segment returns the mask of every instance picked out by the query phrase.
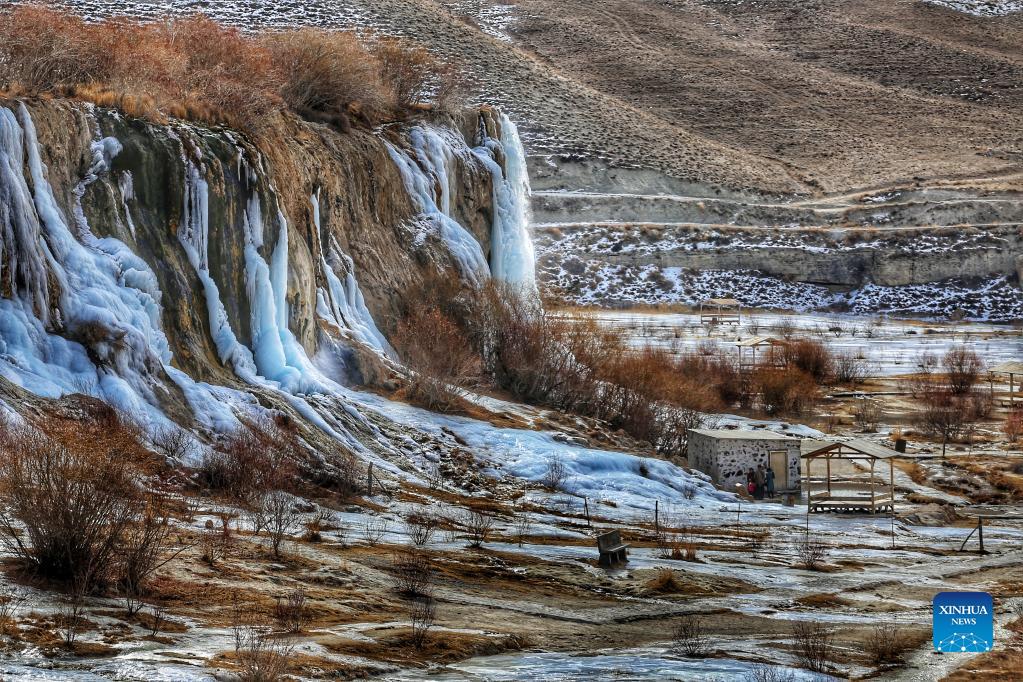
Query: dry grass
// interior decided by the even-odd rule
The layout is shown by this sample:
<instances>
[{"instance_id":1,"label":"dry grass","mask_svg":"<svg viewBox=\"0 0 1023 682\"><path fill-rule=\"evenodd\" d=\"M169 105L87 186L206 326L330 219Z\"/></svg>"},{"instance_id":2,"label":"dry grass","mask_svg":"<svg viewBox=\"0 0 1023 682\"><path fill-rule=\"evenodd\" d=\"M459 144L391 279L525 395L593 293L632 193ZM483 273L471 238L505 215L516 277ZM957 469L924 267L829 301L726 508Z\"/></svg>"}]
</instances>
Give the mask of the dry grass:
<instances>
[{"instance_id":1,"label":"dry grass","mask_svg":"<svg viewBox=\"0 0 1023 682\"><path fill-rule=\"evenodd\" d=\"M174 117L230 126L257 133L275 112L288 109L305 117L347 128L352 117L371 124L399 117L434 93L443 92L451 70L417 46L392 40L380 45L363 43L353 34L311 28L249 36L200 15L145 24L123 17L90 24L75 14L40 5L19 5L0 12L0 90L17 95L53 94L71 96L155 121Z\"/></svg>"},{"instance_id":2,"label":"dry grass","mask_svg":"<svg viewBox=\"0 0 1023 682\"><path fill-rule=\"evenodd\" d=\"M944 678L943 682L1017 682L1023 667L1023 650L1001 650L990 652L971 658L958 669Z\"/></svg>"},{"instance_id":3,"label":"dry grass","mask_svg":"<svg viewBox=\"0 0 1023 682\"><path fill-rule=\"evenodd\" d=\"M852 603L848 600L831 593L818 593L802 597L796 600L796 603L809 607L820 608L847 606Z\"/></svg>"}]
</instances>

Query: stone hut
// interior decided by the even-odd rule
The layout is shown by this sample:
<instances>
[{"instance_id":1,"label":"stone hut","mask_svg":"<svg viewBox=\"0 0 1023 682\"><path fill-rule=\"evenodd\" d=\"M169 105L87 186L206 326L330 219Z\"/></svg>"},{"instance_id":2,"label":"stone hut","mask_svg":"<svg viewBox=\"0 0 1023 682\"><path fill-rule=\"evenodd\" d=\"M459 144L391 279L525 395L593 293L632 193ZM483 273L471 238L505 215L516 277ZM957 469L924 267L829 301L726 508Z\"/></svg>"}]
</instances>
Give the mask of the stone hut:
<instances>
[{"instance_id":1,"label":"stone hut","mask_svg":"<svg viewBox=\"0 0 1023 682\"><path fill-rule=\"evenodd\" d=\"M715 483L730 491L737 483L746 485L746 471L759 465L770 466L775 470L775 491L798 490L800 486L800 439L767 431L720 429L690 429L688 433L688 459L690 466L709 475Z\"/></svg>"}]
</instances>

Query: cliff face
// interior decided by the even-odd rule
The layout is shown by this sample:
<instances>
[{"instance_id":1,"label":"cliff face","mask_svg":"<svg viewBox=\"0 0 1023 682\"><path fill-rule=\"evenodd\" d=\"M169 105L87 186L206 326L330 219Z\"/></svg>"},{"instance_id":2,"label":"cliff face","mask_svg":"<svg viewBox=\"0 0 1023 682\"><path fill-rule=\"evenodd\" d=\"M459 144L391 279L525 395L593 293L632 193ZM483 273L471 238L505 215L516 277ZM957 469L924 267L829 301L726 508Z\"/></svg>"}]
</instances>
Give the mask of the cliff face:
<instances>
[{"instance_id":1,"label":"cliff face","mask_svg":"<svg viewBox=\"0 0 1023 682\"><path fill-rule=\"evenodd\" d=\"M270 123L258 144L235 132L177 122L159 126L74 102L0 102L0 276L0 376L44 398L86 392L139 415L142 422L199 422L213 429L233 420L229 410L211 408L219 399L212 387L227 386L285 395L330 394L337 385L360 381L360 356L391 354L386 338L400 294L440 269L474 282L504 269L503 243L530 252L523 204L527 189L515 171L522 152L509 120L489 109L379 130L346 133L284 117Z\"/></svg>"}]
</instances>

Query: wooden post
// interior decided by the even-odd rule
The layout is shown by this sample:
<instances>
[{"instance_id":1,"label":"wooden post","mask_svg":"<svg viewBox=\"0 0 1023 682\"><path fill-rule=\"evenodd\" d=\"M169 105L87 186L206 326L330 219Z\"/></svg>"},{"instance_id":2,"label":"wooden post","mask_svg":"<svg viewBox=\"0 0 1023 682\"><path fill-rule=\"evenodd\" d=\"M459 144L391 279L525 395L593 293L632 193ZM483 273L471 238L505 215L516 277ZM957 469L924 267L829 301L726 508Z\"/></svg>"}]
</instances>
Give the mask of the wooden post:
<instances>
[{"instance_id":1,"label":"wooden post","mask_svg":"<svg viewBox=\"0 0 1023 682\"><path fill-rule=\"evenodd\" d=\"M659 500L655 500L655 532L659 533Z\"/></svg>"},{"instance_id":2,"label":"wooden post","mask_svg":"<svg viewBox=\"0 0 1023 682\"><path fill-rule=\"evenodd\" d=\"M1009 374L1010 394L1010 409L1014 409L1014 374L1010 372Z\"/></svg>"},{"instance_id":3,"label":"wooden post","mask_svg":"<svg viewBox=\"0 0 1023 682\"><path fill-rule=\"evenodd\" d=\"M813 460L813 458L808 457L806 461L806 470L805 474L806 478L807 506L807 514L809 514L811 510L812 494L812 483L810 466Z\"/></svg>"},{"instance_id":4,"label":"wooden post","mask_svg":"<svg viewBox=\"0 0 1023 682\"><path fill-rule=\"evenodd\" d=\"M588 528L591 526L590 517L588 506L588 500L584 496L584 507L587 524Z\"/></svg>"},{"instance_id":5,"label":"wooden post","mask_svg":"<svg viewBox=\"0 0 1023 682\"><path fill-rule=\"evenodd\" d=\"M826 465L827 485L827 489L829 500L832 492L831 471L831 453L829 452L826 456Z\"/></svg>"},{"instance_id":6,"label":"wooden post","mask_svg":"<svg viewBox=\"0 0 1023 682\"><path fill-rule=\"evenodd\" d=\"M373 463L369 463L368 467L367 482L367 493L368 497L372 497L373 493Z\"/></svg>"},{"instance_id":7,"label":"wooden post","mask_svg":"<svg viewBox=\"0 0 1023 682\"><path fill-rule=\"evenodd\" d=\"M983 517L978 515L978 529L979 537L980 553L984 553L983 523Z\"/></svg>"},{"instance_id":8,"label":"wooden post","mask_svg":"<svg viewBox=\"0 0 1023 682\"><path fill-rule=\"evenodd\" d=\"M871 458L870 485L871 507L871 513L876 514L875 495L875 474L876 458Z\"/></svg>"},{"instance_id":9,"label":"wooden post","mask_svg":"<svg viewBox=\"0 0 1023 682\"><path fill-rule=\"evenodd\" d=\"M890 458L890 480L889 489L891 509L893 517L894 519L894 458Z\"/></svg>"}]
</instances>

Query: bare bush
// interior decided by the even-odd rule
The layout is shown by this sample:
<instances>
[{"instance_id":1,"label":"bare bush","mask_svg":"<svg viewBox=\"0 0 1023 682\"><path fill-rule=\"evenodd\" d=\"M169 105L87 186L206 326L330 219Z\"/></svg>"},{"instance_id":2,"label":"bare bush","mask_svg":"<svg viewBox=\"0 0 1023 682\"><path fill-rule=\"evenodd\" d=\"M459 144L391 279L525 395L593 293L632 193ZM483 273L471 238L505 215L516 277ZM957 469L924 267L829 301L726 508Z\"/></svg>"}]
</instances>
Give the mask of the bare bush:
<instances>
[{"instance_id":1,"label":"bare bush","mask_svg":"<svg viewBox=\"0 0 1023 682\"><path fill-rule=\"evenodd\" d=\"M545 463L545 469L541 481L542 485L547 489L553 491L560 490L568 476L567 466L563 457L555 452L547 456Z\"/></svg>"},{"instance_id":2,"label":"bare bush","mask_svg":"<svg viewBox=\"0 0 1023 682\"><path fill-rule=\"evenodd\" d=\"M388 530L388 523L384 520L367 520L364 529L364 538L367 544L371 546L378 545Z\"/></svg>"},{"instance_id":3,"label":"bare bush","mask_svg":"<svg viewBox=\"0 0 1023 682\"><path fill-rule=\"evenodd\" d=\"M465 529L469 542L470 547L477 548L481 547L488 539L493 528L494 522L494 517L481 511L469 509L462 516L462 525Z\"/></svg>"},{"instance_id":4,"label":"bare bush","mask_svg":"<svg viewBox=\"0 0 1023 682\"><path fill-rule=\"evenodd\" d=\"M277 490L266 494L260 501L259 505L274 557L279 559L281 555L281 548L283 541L297 528L300 516L295 510L293 497L285 492Z\"/></svg>"},{"instance_id":5,"label":"bare bush","mask_svg":"<svg viewBox=\"0 0 1023 682\"><path fill-rule=\"evenodd\" d=\"M128 615L134 615L140 609L151 578L155 572L183 550L184 546L174 553L167 552L167 542L171 531L170 518L163 499L152 495L147 501L139 518L125 529L121 546L118 552L121 584L124 592Z\"/></svg>"},{"instance_id":6,"label":"bare bush","mask_svg":"<svg viewBox=\"0 0 1023 682\"><path fill-rule=\"evenodd\" d=\"M856 353L846 351L837 353L834 357L834 372L833 379L836 383L856 386L864 382L870 376L870 366L866 359Z\"/></svg>"},{"instance_id":7,"label":"bare bush","mask_svg":"<svg viewBox=\"0 0 1023 682\"><path fill-rule=\"evenodd\" d=\"M417 649L422 649L427 641L429 630L433 627L436 616L436 608L434 599L428 595L408 600L408 605L411 629L411 643Z\"/></svg>"},{"instance_id":8,"label":"bare bush","mask_svg":"<svg viewBox=\"0 0 1023 682\"><path fill-rule=\"evenodd\" d=\"M950 348L943 357L942 364L947 374L948 388L953 395L964 395L971 392L984 368L984 364L973 349L961 345Z\"/></svg>"},{"instance_id":9,"label":"bare bush","mask_svg":"<svg viewBox=\"0 0 1023 682\"><path fill-rule=\"evenodd\" d=\"M532 518L528 513L521 511L515 516L514 523L515 536L519 547L522 547L525 540L529 535L532 529Z\"/></svg>"},{"instance_id":10,"label":"bare bush","mask_svg":"<svg viewBox=\"0 0 1023 682\"><path fill-rule=\"evenodd\" d=\"M12 587L8 585L0 585L0 634L8 634L17 629L16 623L18 614L27 601L27 596L17 591Z\"/></svg>"},{"instance_id":11,"label":"bare bush","mask_svg":"<svg viewBox=\"0 0 1023 682\"><path fill-rule=\"evenodd\" d=\"M213 491L224 492L240 502L251 504L257 501L267 492L274 490L290 490L294 484L300 449L295 434L279 427L270 421L249 425L232 434L220 449L206 451L198 468L199 479L203 485Z\"/></svg>"},{"instance_id":12,"label":"bare bush","mask_svg":"<svg viewBox=\"0 0 1023 682\"><path fill-rule=\"evenodd\" d=\"M853 413L854 420L857 426L861 431L872 433L877 431L883 416L883 411L879 402L869 398L860 398L856 403Z\"/></svg>"},{"instance_id":13,"label":"bare bush","mask_svg":"<svg viewBox=\"0 0 1023 682\"><path fill-rule=\"evenodd\" d=\"M197 443L193 436L183 429L174 427L167 427L158 430L152 438L153 445L158 449L170 460L178 464L190 461L194 456L198 447Z\"/></svg>"},{"instance_id":14,"label":"bare bush","mask_svg":"<svg viewBox=\"0 0 1023 682\"><path fill-rule=\"evenodd\" d=\"M373 48L373 54L380 62L382 78L394 94L400 107L411 108L431 100L431 95L437 94L436 99L443 100L454 85L453 75L447 67L425 49L401 39L391 38L384 38L377 41Z\"/></svg>"},{"instance_id":15,"label":"bare bush","mask_svg":"<svg viewBox=\"0 0 1023 682\"><path fill-rule=\"evenodd\" d=\"M152 605L151 610L150 631L152 636L155 637L160 633L167 621L166 616L167 612L165 607L157 605Z\"/></svg>"},{"instance_id":16,"label":"bare bush","mask_svg":"<svg viewBox=\"0 0 1023 682\"><path fill-rule=\"evenodd\" d=\"M124 426L115 414L109 414L104 419L74 424L59 422L46 424L47 433L7 424L0 442L0 535L8 549L41 575L67 583L81 583L88 591L98 582L107 579L121 547L122 535L138 517L142 470L137 434Z\"/></svg>"},{"instance_id":17,"label":"bare bush","mask_svg":"<svg viewBox=\"0 0 1023 682\"><path fill-rule=\"evenodd\" d=\"M1008 414L1003 425L1003 432L1011 443L1015 443L1023 433L1023 409L1017 409Z\"/></svg>"},{"instance_id":18,"label":"bare bush","mask_svg":"<svg viewBox=\"0 0 1023 682\"><path fill-rule=\"evenodd\" d=\"M681 654L691 658L706 656L708 646L703 627L702 618L695 614L688 614L677 620L672 636L672 648Z\"/></svg>"},{"instance_id":19,"label":"bare bush","mask_svg":"<svg viewBox=\"0 0 1023 682\"><path fill-rule=\"evenodd\" d=\"M238 675L240 682L282 682L286 677L294 648L289 640L253 627L246 627L242 635L242 644L238 653L240 668Z\"/></svg>"},{"instance_id":20,"label":"bare bush","mask_svg":"<svg viewBox=\"0 0 1023 682\"><path fill-rule=\"evenodd\" d=\"M796 679L794 673L783 668L779 668L763 664L757 664L744 676L744 682L795 682Z\"/></svg>"},{"instance_id":21,"label":"bare bush","mask_svg":"<svg viewBox=\"0 0 1023 682\"><path fill-rule=\"evenodd\" d=\"M866 640L865 651L874 665L887 665L903 663L906 654L913 648L911 641L894 622L876 624Z\"/></svg>"},{"instance_id":22,"label":"bare bush","mask_svg":"<svg viewBox=\"0 0 1023 682\"><path fill-rule=\"evenodd\" d=\"M782 346L782 359L788 367L794 367L812 378L815 383L820 384L826 383L834 377L834 360L830 351L823 342L807 339L797 339Z\"/></svg>"},{"instance_id":23,"label":"bare bush","mask_svg":"<svg viewBox=\"0 0 1023 682\"><path fill-rule=\"evenodd\" d=\"M394 338L394 343L411 373L409 380L409 397L432 411L453 411L462 405L457 389L473 384L478 379L480 371L480 358L467 337L458 326L438 308L418 309L409 310L399 325Z\"/></svg>"},{"instance_id":24,"label":"bare bush","mask_svg":"<svg viewBox=\"0 0 1023 682\"><path fill-rule=\"evenodd\" d=\"M813 621L795 621L793 625L793 637L796 648L796 655L802 666L812 671L822 673L827 672L834 654L833 649L834 636L829 627L822 623Z\"/></svg>"},{"instance_id":25,"label":"bare bush","mask_svg":"<svg viewBox=\"0 0 1023 682\"><path fill-rule=\"evenodd\" d=\"M823 563L828 553L827 545L817 536L809 533L799 535L801 536L793 541L793 549L797 557L799 565L809 570L817 570Z\"/></svg>"},{"instance_id":26,"label":"bare bush","mask_svg":"<svg viewBox=\"0 0 1023 682\"><path fill-rule=\"evenodd\" d=\"M433 563L429 555L422 551L414 548L406 548L396 552L392 561L392 569L395 589L401 594L407 597L417 597L431 594L434 577Z\"/></svg>"},{"instance_id":27,"label":"bare bush","mask_svg":"<svg viewBox=\"0 0 1023 682\"><path fill-rule=\"evenodd\" d=\"M406 532L411 542L416 546L424 546L430 542L439 523L438 519L432 515L420 512L409 515L404 521Z\"/></svg>"},{"instance_id":28,"label":"bare bush","mask_svg":"<svg viewBox=\"0 0 1023 682\"><path fill-rule=\"evenodd\" d=\"M306 604L307 600L305 590L297 589L284 594L275 596L275 603L273 615L274 621L281 630L288 633L299 633L305 628L309 620L309 612Z\"/></svg>"},{"instance_id":29,"label":"bare bush","mask_svg":"<svg viewBox=\"0 0 1023 682\"><path fill-rule=\"evenodd\" d=\"M782 369L770 367L762 367L755 371L754 380L759 390L764 409L770 414L802 414L811 409L819 400L819 392L813 377L800 369L792 367Z\"/></svg>"},{"instance_id":30,"label":"bare bush","mask_svg":"<svg viewBox=\"0 0 1023 682\"><path fill-rule=\"evenodd\" d=\"M198 545L201 560L213 567L218 561L226 556L228 549L228 545L225 539L224 533L216 528L210 527L199 532Z\"/></svg>"}]
</instances>

